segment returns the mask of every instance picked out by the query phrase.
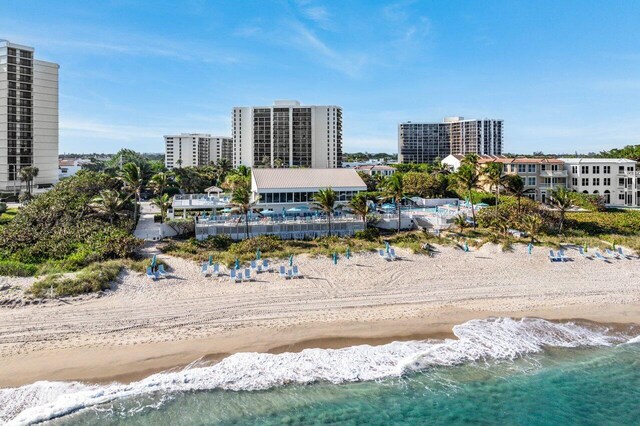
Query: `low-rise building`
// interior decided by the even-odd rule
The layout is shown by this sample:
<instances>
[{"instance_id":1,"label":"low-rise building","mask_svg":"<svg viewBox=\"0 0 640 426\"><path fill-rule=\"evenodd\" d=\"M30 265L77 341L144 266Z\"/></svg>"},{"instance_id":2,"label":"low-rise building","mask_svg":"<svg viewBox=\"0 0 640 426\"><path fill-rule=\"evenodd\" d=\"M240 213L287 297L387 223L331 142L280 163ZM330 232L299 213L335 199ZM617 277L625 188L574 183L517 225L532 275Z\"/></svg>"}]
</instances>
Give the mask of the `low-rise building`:
<instances>
[{"instance_id":1,"label":"low-rise building","mask_svg":"<svg viewBox=\"0 0 640 426\"><path fill-rule=\"evenodd\" d=\"M564 162L558 159L552 158L504 157L506 156L479 156L478 163L482 168L491 163L499 163L503 165L503 172L506 174L514 174L518 175L523 179L525 187L527 191L525 195L532 199L543 203L547 202L552 191L558 187L567 187L567 172L564 168ZM459 168L464 157L461 155L450 155L441 162L448 165L455 171ZM490 191L492 189L485 179L481 179L481 184L484 190Z\"/></svg>"},{"instance_id":2,"label":"low-rise building","mask_svg":"<svg viewBox=\"0 0 640 426\"><path fill-rule=\"evenodd\" d=\"M354 171L365 173L371 176L377 176L386 177L391 175L395 173L396 169L390 166L384 165L363 165L354 167L353 168Z\"/></svg>"},{"instance_id":3,"label":"low-rise building","mask_svg":"<svg viewBox=\"0 0 640 426\"><path fill-rule=\"evenodd\" d=\"M76 158L74 159L60 159L58 162L58 167L59 171L58 176L59 180L65 179L74 175L81 170L84 165L91 163L91 160L87 159L82 159Z\"/></svg>"},{"instance_id":4,"label":"low-rise building","mask_svg":"<svg viewBox=\"0 0 640 426\"><path fill-rule=\"evenodd\" d=\"M605 204L613 206L640 206L640 174L635 161L627 159L589 158L561 158L568 175L570 188L574 191L603 197Z\"/></svg>"}]
</instances>

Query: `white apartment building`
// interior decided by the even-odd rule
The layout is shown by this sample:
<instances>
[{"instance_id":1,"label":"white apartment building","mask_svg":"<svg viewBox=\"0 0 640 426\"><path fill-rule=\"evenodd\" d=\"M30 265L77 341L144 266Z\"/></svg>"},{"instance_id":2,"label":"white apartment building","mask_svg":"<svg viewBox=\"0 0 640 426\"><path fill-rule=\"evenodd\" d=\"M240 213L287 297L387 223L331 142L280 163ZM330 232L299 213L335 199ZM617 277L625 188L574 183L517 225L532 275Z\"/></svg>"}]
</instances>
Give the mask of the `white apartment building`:
<instances>
[{"instance_id":1,"label":"white apartment building","mask_svg":"<svg viewBox=\"0 0 640 426\"><path fill-rule=\"evenodd\" d=\"M11 43L5 40L0 40L0 191L18 192L24 183L20 182L19 174L21 168L31 166L39 168L39 173L34 182L35 190L47 188L58 182L58 84L59 64L34 59L34 48Z\"/></svg>"},{"instance_id":2,"label":"white apartment building","mask_svg":"<svg viewBox=\"0 0 640 426\"><path fill-rule=\"evenodd\" d=\"M447 117L440 123L419 123L407 122L398 124L398 163L431 163L438 159L443 159L451 154L462 155L473 153L480 155L501 155L503 148L503 120L487 119L464 119L464 117Z\"/></svg>"},{"instance_id":3,"label":"white apartment building","mask_svg":"<svg viewBox=\"0 0 640 426\"><path fill-rule=\"evenodd\" d=\"M199 134L183 133L179 135L168 135L164 136L165 146L165 166L169 169L184 167L194 167L203 166L218 162L222 158L227 158L232 162L232 138L221 136L212 136L209 134Z\"/></svg>"},{"instance_id":4,"label":"white apartment building","mask_svg":"<svg viewBox=\"0 0 640 426\"><path fill-rule=\"evenodd\" d=\"M233 167L241 165L252 167L296 167L319 168L340 168L342 163L342 109L338 106L302 106L299 101L287 100L276 100L272 106L256 107L234 107L232 115L233 131Z\"/></svg>"},{"instance_id":5,"label":"white apartment building","mask_svg":"<svg viewBox=\"0 0 640 426\"><path fill-rule=\"evenodd\" d=\"M606 205L617 206L640 206L640 174L635 161L627 159L587 158L561 158L568 173L568 185L571 189L582 193L602 196Z\"/></svg>"}]
</instances>

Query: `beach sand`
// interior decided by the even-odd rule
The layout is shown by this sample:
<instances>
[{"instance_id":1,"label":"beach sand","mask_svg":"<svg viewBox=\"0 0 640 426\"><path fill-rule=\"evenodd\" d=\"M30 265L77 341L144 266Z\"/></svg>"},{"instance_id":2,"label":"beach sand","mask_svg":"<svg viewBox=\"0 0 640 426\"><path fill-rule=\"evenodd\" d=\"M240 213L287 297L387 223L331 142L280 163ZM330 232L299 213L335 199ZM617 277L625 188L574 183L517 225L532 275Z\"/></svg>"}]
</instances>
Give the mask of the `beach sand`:
<instances>
[{"instance_id":1,"label":"beach sand","mask_svg":"<svg viewBox=\"0 0 640 426\"><path fill-rule=\"evenodd\" d=\"M114 290L101 297L88 297L12 308L0 307L0 387L16 386L40 380L76 380L92 382L133 381L156 372L185 366L196 360L214 362L232 353L251 351L296 351L309 347L343 347L358 344L379 344L397 340L451 337L454 325L473 319L494 316L536 316L548 319L584 319L621 327L625 324L640 323L640 260L612 260L608 263L582 258L573 250L568 251L571 262L553 264L547 260L548 249L536 248L530 256L523 245L516 245L513 252L504 252L496 245L487 245L468 253L442 246L433 258L398 250L402 260L387 262L375 254L357 254L349 260L341 258L336 266L329 258L298 257L294 260L304 275L303 279L285 280L272 273L258 274L255 282L236 284L225 278L202 277L196 263L163 255L171 267L170 277L153 282L140 274L125 272Z\"/></svg>"}]
</instances>

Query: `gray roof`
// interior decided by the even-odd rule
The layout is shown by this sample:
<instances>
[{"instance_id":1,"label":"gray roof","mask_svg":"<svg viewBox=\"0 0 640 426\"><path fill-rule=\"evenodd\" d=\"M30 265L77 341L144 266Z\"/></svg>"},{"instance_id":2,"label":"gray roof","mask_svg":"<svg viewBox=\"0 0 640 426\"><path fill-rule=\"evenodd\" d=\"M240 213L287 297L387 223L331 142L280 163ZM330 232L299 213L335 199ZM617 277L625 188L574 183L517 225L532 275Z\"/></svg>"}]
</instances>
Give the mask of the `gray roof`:
<instances>
[{"instance_id":1,"label":"gray roof","mask_svg":"<svg viewBox=\"0 0 640 426\"><path fill-rule=\"evenodd\" d=\"M336 190L360 190L365 191L367 187L356 171L352 169L330 169L290 168L268 169L254 168L252 171L252 182L253 190L297 190L306 189L310 191L330 187Z\"/></svg>"}]
</instances>

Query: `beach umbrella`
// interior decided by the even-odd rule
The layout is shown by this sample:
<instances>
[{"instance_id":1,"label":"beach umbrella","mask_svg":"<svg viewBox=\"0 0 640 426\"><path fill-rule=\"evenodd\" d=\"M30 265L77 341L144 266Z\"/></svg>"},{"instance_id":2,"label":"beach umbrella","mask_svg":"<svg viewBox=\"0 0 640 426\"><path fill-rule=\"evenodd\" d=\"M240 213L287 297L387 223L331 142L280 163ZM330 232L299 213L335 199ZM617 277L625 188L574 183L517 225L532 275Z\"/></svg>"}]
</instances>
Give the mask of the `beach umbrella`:
<instances>
[{"instance_id":1,"label":"beach umbrella","mask_svg":"<svg viewBox=\"0 0 640 426\"><path fill-rule=\"evenodd\" d=\"M256 259L259 260L261 259L261 253L260 248L258 248L256 254Z\"/></svg>"},{"instance_id":2,"label":"beach umbrella","mask_svg":"<svg viewBox=\"0 0 640 426\"><path fill-rule=\"evenodd\" d=\"M528 245L528 254L531 255L532 253L533 245L534 244L530 243Z\"/></svg>"},{"instance_id":3,"label":"beach umbrella","mask_svg":"<svg viewBox=\"0 0 640 426\"><path fill-rule=\"evenodd\" d=\"M387 254L391 253L390 252L390 246L388 242L386 240L385 242L385 249Z\"/></svg>"},{"instance_id":4,"label":"beach umbrella","mask_svg":"<svg viewBox=\"0 0 640 426\"><path fill-rule=\"evenodd\" d=\"M351 252L349 247L347 247L346 254L346 258L349 259L350 259L351 255Z\"/></svg>"},{"instance_id":5,"label":"beach umbrella","mask_svg":"<svg viewBox=\"0 0 640 426\"><path fill-rule=\"evenodd\" d=\"M612 250L615 251L616 251L616 247L615 240L612 244Z\"/></svg>"},{"instance_id":6,"label":"beach umbrella","mask_svg":"<svg viewBox=\"0 0 640 426\"><path fill-rule=\"evenodd\" d=\"M465 252L469 252L469 249L467 241L465 241L464 244L464 250Z\"/></svg>"},{"instance_id":7,"label":"beach umbrella","mask_svg":"<svg viewBox=\"0 0 640 426\"><path fill-rule=\"evenodd\" d=\"M583 247L585 254L588 250L588 246L586 242L585 242L583 246Z\"/></svg>"},{"instance_id":8,"label":"beach umbrella","mask_svg":"<svg viewBox=\"0 0 640 426\"><path fill-rule=\"evenodd\" d=\"M209 255L209 265L213 265L213 259L212 255Z\"/></svg>"},{"instance_id":9,"label":"beach umbrella","mask_svg":"<svg viewBox=\"0 0 640 426\"><path fill-rule=\"evenodd\" d=\"M333 261L334 265L337 265L338 259L338 257L336 252L334 252L333 255Z\"/></svg>"},{"instance_id":10,"label":"beach umbrella","mask_svg":"<svg viewBox=\"0 0 640 426\"><path fill-rule=\"evenodd\" d=\"M154 254L152 258L151 264L151 268L155 268L157 265L157 255Z\"/></svg>"},{"instance_id":11,"label":"beach umbrella","mask_svg":"<svg viewBox=\"0 0 640 426\"><path fill-rule=\"evenodd\" d=\"M292 266L293 264L293 255L294 254L290 255L289 260L289 266Z\"/></svg>"},{"instance_id":12,"label":"beach umbrella","mask_svg":"<svg viewBox=\"0 0 640 426\"><path fill-rule=\"evenodd\" d=\"M236 270L240 268L239 260L237 257L235 260L235 268Z\"/></svg>"}]
</instances>

